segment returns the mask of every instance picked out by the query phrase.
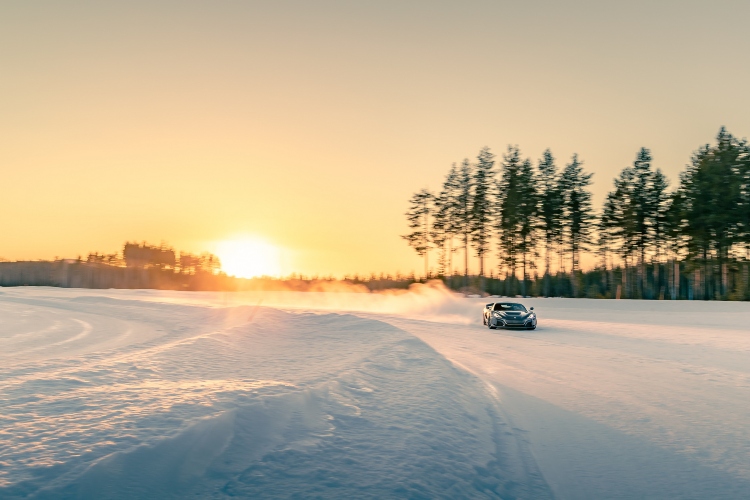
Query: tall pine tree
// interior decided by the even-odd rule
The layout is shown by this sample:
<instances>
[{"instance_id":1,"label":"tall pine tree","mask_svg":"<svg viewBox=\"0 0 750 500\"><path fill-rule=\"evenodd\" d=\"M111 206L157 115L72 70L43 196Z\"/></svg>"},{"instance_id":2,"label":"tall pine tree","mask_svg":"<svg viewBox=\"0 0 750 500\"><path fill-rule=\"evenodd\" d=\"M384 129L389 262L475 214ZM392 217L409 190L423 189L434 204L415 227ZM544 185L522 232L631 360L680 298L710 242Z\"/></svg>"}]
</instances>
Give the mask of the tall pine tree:
<instances>
[{"instance_id":1,"label":"tall pine tree","mask_svg":"<svg viewBox=\"0 0 750 500\"><path fill-rule=\"evenodd\" d=\"M631 213L636 246L638 253L638 287L639 297L644 298L646 294L644 285L646 260L646 253L653 241L652 237L653 213L651 190L651 185L653 174L651 167L652 158L649 150L644 147L639 151L633 165L634 179L631 195Z\"/></svg>"},{"instance_id":2,"label":"tall pine tree","mask_svg":"<svg viewBox=\"0 0 750 500\"><path fill-rule=\"evenodd\" d=\"M594 218L591 202L591 194L588 188L593 173L583 173L583 163L579 161L577 154L573 154L570 164L567 164L561 176L561 187L563 191L563 226L566 233L568 246L571 256L571 276L574 296L578 296L577 278L575 273L579 270L580 253L588 248L592 230Z\"/></svg>"},{"instance_id":3,"label":"tall pine tree","mask_svg":"<svg viewBox=\"0 0 750 500\"><path fill-rule=\"evenodd\" d=\"M441 190L435 199L435 212L433 222L432 238L435 245L441 247L441 257L440 268L444 274L447 266L447 275L451 277L453 272L452 257L454 251L453 246L454 237L460 233L460 224L458 218L458 196L459 192L458 177L459 173L455 163L453 163L446 177Z\"/></svg>"},{"instance_id":4,"label":"tall pine tree","mask_svg":"<svg viewBox=\"0 0 750 500\"><path fill-rule=\"evenodd\" d=\"M516 208L518 215L518 230L519 251L521 255L522 280L521 285L521 293L524 298L527 294L527 284L529 277L529 271L535 267L536 254L535 249L535 234L537 223L538 201L533 168L530 159L522 161L519 171L518 196L518 204Z\"/></svg>"},{"instance_id":5,"label":"tall pine tree","mask_svg":"<svg viewBox=\"0 0 750 500\"><path fill-rule=\"evenodd\" d=\"M506 295L511 295L516 273L521 242L519 240L520 214L517 208L521 204L520 195L521 174L522 162L518 146L508 146L507 152L503 156L503 161L501 167L501 175L497 187L496 215L495 220L496 229L499 236L498 246L500 266L505 269L506 279Z\"/></svg>"},{"instance_id":6,"label":"tall pine tree","mask_svg":"<svg viewBox=\"0 0 750 500\"><path fill-rule=\"evenodd\" d=\"M539 227L544 237L545 251L544 294L550 296L550 263L553 244L560 239L562 228L561 224L562 214L562 193L560 189L557 167L551 151L547 149L538 163L536 184L538 191L538 213Z\"/></svg>"},{"instance_id":7,"label":"tall pine tree","mask_svg":"<svg viewBox=\"0 0 750 500\"><path fill-rule=\"evenodd\" d=\"M431 242L430 235L430 214L432 211L432 205L434 197L427 189L423 189L413 195L409 202L409 208L405 214L407 218L408 226L411 232L401 237L406 240L408 244L414 248L418 255L424 257L425 277L428 275L428 262L429 250Z\"/></svg>"},{"instance_id":8,"label":"tall pine tree","mask_svg":"<svg viewBox=\"0 0 750 500\"><path fill-rule=\"evenodd\" d=\"M480 287L484 290L484 263L485 255L489 249L492 233L492 218L493 210L491 196L491 190L494 184L494 156L486 146L478 154L473 176L473 194L471 206L471 240L479 261L479 274L482 281Z\"/></svg>"},{"instance_id":9,"label":"tall pine tree","mask_svg":"<svg viewBox=\"0 0 750 500\"><path fill-rule=\"evenodd\" d=\"M682 176L679 190L684 200L684 212L685 222L683 231L687 244L689 255L699 261L703 267L700 279L695 280L701 296L707 299L718 295L725 296L728 288L727 267L732 247L742 240L743 201L744 179L743 165L747 148L746 143L735 138L723 128L719 132L716 146L705 146L696 151ZM719 273L715 272L713 264L714 258L719 268ZM716 280L717 273L721 279Z\"/></svg>"},{"instance_id":10,"label":"tall pine tree","mask_svg":"<svg viewBox=\"0 0 750 500\"><path fill-rule=\"evenodd\" d=\"M464 267L465 285L468 286L468 269L469 247L472 225L472 184L471 165L468 159L464 159L458 171L457 180L457 191L455 211L455 216L456 228L463 241L464 257Z\"/></svg>"}]
</instances>

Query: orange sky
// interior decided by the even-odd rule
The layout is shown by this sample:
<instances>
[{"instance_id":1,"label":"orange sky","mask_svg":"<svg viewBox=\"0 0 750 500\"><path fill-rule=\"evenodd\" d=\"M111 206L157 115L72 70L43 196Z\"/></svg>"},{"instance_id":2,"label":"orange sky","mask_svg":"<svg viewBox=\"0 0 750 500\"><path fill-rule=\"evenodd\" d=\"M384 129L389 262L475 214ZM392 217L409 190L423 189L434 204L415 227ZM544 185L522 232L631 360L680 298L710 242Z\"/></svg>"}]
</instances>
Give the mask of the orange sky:
<instances>
[{"instance_id":1,"label":"orange sky","mask_svg":"<svg viewBox=\"0 0 750 500\"><path fill-rule=\"evenodd\" d=\"M747 1L527 2L227 2L55 2L4 2L0 7L0 168L3 194L0 198L0 257L15 260L118 251L125 240L167 241L180 250L214 250L220 241L241 236L259 237L285 249L281 273L335 274L421 270L421 262L398 236L406 231L403 214L410 194L423 187L437 189L450 165L488 145L499 155L510 142L535 159L549 146L562 164L575 150L594 175L597 210L617 171L631 162L640 146L651 147L656 163L674 181L693 150L712 139L722 124L739 137L750 134L749 65L744 62L750 46L746 23L750 9Z\"/></svg>"}]
</instances>

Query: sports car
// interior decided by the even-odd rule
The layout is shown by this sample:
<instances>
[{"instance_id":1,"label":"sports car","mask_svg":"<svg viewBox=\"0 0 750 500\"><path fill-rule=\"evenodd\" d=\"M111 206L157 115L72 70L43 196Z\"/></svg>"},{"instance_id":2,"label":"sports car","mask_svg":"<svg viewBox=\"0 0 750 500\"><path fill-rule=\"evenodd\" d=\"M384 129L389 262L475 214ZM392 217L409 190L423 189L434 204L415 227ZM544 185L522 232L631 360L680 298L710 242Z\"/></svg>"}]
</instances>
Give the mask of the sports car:
<instances>
[{"instance_id":1,"label":"sports car","mask_svg":"<svg viewBox=\"0 0 750 500\"><path fill-rule=\"evenodd\" d=\"M525 306L519 303L507 302L497 302L495 303L486 304L483 313L483 322L489 329L504 328L518 328L534 330L537 325L537 319L532 307L527 310Z\"/></svg>"}]
</instances>

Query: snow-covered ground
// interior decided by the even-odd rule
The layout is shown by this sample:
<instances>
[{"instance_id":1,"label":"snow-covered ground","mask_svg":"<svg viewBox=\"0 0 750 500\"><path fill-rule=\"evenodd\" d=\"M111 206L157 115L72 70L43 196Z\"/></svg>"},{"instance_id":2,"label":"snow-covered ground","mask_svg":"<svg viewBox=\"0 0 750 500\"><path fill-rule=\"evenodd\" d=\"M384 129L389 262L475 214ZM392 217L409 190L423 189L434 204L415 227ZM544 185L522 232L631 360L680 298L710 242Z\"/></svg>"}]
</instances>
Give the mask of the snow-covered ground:
<instances>
[{"instance_id":1,"label":"snow-covered ground","mask_svg":"<svg viewBox=\"0 0 750 500\"><path fill-rule=\"evenodd\" d=\"M481 325L482 299L464 299L436 286L420 286L407 293L379 294L331 293L199 293L35 288L0 289L0 498L219 498L223 497L296 498L750 498L750 303L525 299L539 314L537 331L490 331Z\"/></svg>"}]
</instances>

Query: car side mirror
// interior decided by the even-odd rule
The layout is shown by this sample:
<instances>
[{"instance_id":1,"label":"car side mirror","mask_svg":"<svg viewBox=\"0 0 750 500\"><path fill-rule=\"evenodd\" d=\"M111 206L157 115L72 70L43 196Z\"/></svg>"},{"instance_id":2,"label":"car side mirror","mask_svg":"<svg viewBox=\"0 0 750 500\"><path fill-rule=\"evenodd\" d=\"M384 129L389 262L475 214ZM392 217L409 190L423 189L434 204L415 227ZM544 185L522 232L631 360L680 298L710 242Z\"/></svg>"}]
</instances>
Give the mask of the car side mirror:
<instances>
[{"instance_id":1,"label":"car side mirror","mask_svg":"<svg viewBox=\"0 0 750 500\"><path fill-rule=\"evenodd\" d=\"M530 307L530 311L531 309L533 312L534 308L535 307Z\"/></svg>"}]
</instances>

